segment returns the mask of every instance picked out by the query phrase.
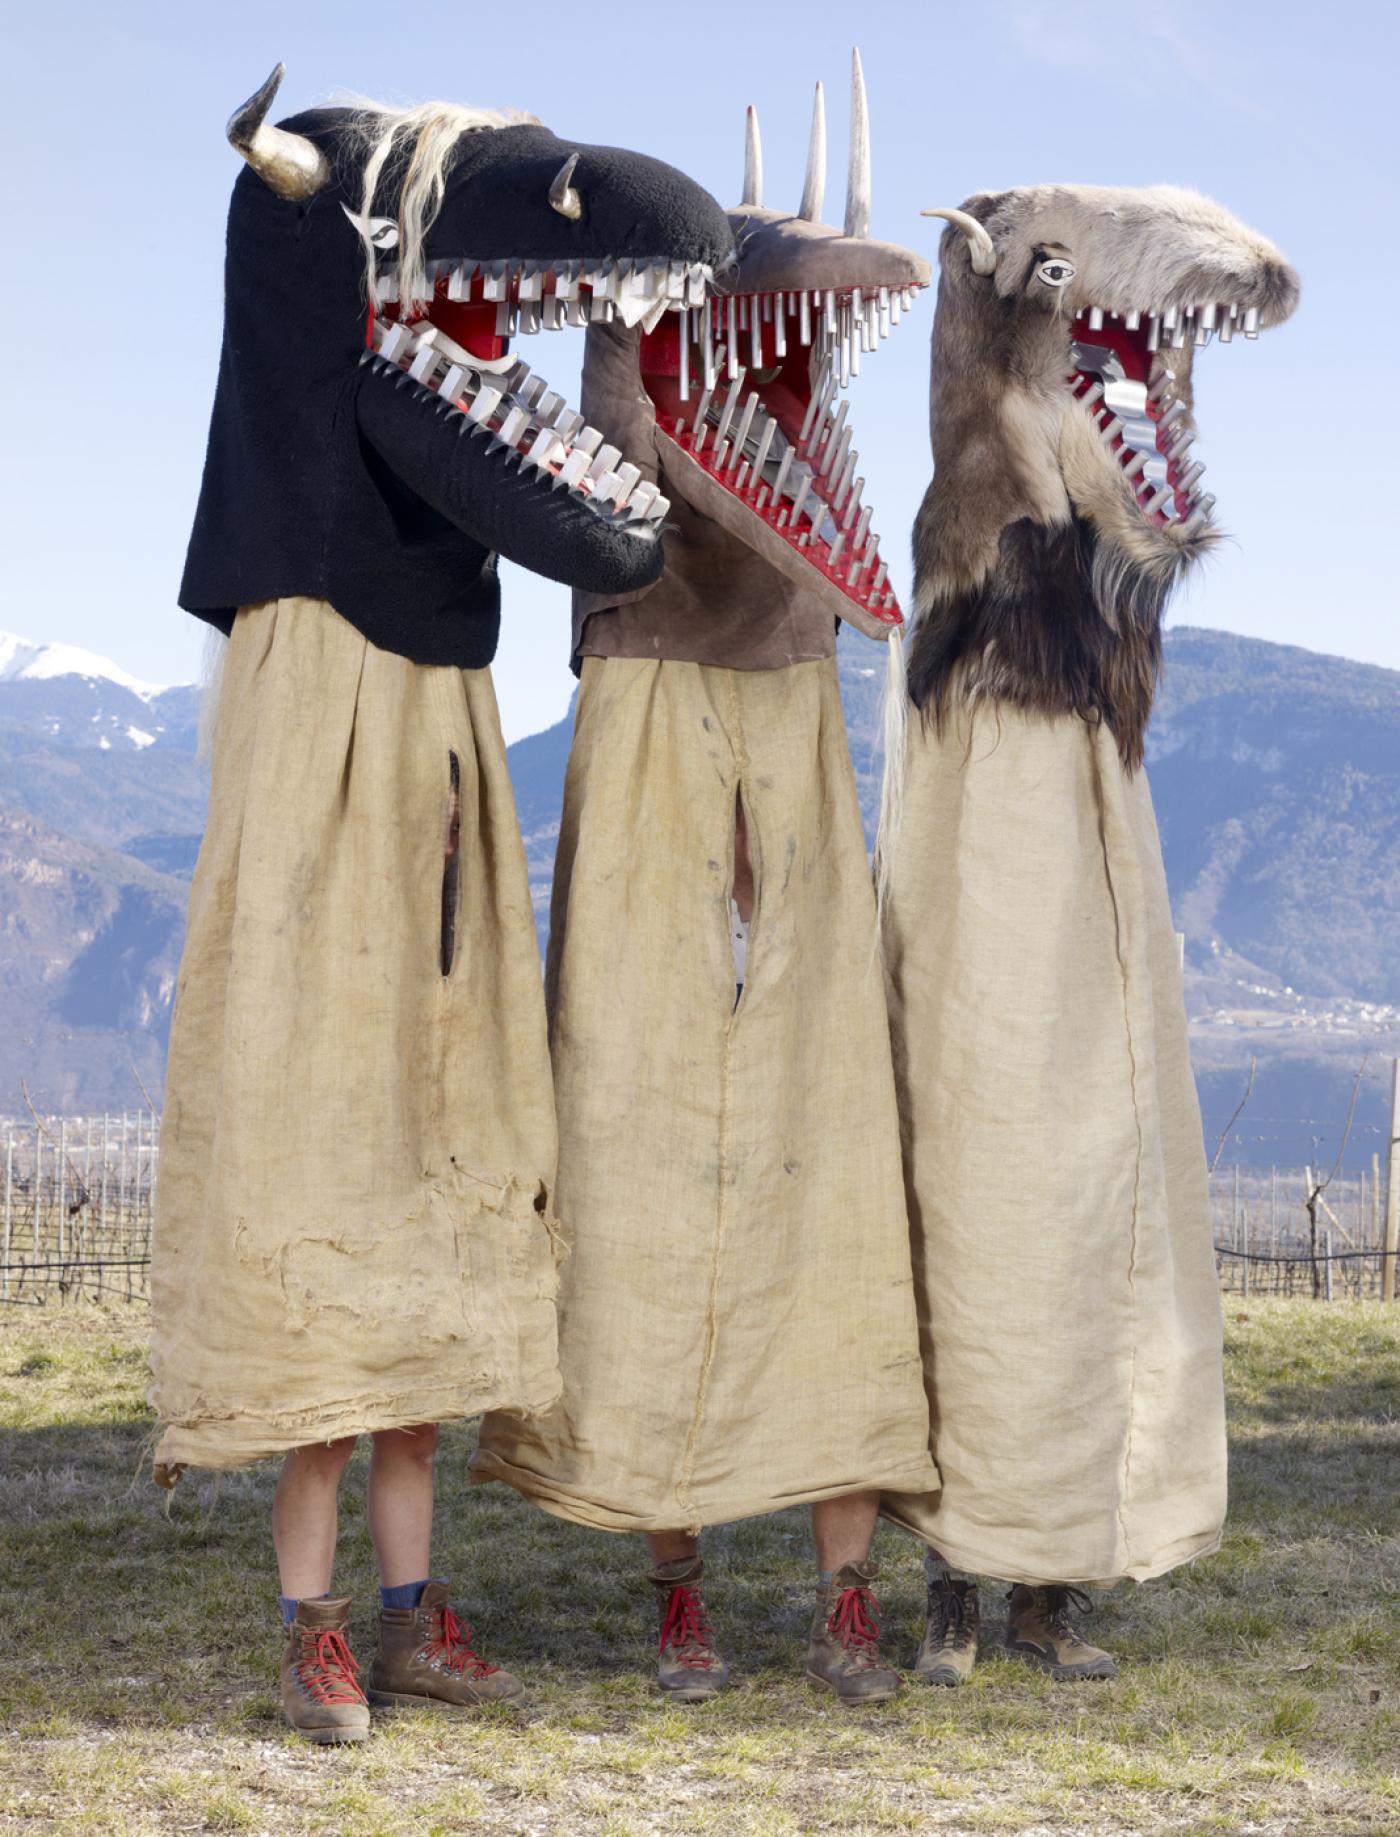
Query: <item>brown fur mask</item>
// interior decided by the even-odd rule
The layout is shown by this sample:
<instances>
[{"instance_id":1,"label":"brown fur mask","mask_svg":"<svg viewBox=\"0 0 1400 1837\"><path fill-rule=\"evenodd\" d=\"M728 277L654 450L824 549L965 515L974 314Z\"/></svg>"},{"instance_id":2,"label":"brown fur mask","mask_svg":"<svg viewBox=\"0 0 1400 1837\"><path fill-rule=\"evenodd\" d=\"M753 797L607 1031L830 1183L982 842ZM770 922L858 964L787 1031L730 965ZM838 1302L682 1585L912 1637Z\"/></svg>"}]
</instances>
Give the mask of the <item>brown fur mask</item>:
<instances>
[{"instance_id":1,"label":"brown fur mask","mask_svg":"<svg viewBox=\"0 0 1400 1837\"><path fill-rule=\"evenodd\" d=\"M1224 342L1282 322L1297 304L1298 280L1277 250L1209 199L1175 188L1122 189L1047 185L973 197L945 231L933 344L931 418L935 473L914 526L915 624L909 659L910 694L926 715L939 720L952 695L993 698L1052 713L1107 721L1128 767L1139 765L1160 659L1160 618L1174 580L1221 538L1189 449L1194 436L1193 351L1216 335Z\"/></svg>"}]
</instances>

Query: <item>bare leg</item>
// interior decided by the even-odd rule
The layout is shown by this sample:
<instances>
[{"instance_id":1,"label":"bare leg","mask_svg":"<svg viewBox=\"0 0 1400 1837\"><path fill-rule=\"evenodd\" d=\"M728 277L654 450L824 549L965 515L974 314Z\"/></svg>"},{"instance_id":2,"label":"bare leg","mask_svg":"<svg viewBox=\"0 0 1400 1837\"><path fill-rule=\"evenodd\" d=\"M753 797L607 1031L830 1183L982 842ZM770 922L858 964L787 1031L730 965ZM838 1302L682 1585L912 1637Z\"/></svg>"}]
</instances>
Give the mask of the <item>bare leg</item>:
<instances>
[{"instance_id":1,"label":"bare leg","mask_svg":"<svg viewBox=\"0 0 1400 1837\"><path fill-rule=\"evenodd\" d=\"M374 1434L366 1501L367 1520L376 1555L381 1586L388 1588L429 1579L434 1489L433 1464L439 1436L437 1425L427 1424Z\"/></svg>"},{"instance_id":2,"label":"bare leg","mask_svg":"<svg viewBox=\"0 0 1400 1837\"><path fill-rule=\"evenodd\" d=\"M819 1571L833 1573L849 1563L862 1562L868 1557L877 1521L879 1494L874 1490L818 1502L812 1508L812 1523Z\"/></svg>"},{"instance_id":3,"label":"bare leg","mask_svg":"<svg viewBox=\"0 0 1400 1837\"><path fill-rule=\"evenodd\" d=\"M272 1529L282 1595L294 1600L312 1599L330 1592L337 1536L337 1498L342 1472L355 1446L355 1436L328 1443L306 1445L286 1452L272 1507Z\"/></svg>"},{"instance_id":4,"label":"bare leg","mask_svg":"<svg viewBox=\"0 0 1400 1837\"><path fill-rule=\"evenodd\" d=\"M693 1535L679 1530L646 1534L646 1541L653 1567L688 1560L698 1553L698 1541Z\"/></svg>"}]
</instances>

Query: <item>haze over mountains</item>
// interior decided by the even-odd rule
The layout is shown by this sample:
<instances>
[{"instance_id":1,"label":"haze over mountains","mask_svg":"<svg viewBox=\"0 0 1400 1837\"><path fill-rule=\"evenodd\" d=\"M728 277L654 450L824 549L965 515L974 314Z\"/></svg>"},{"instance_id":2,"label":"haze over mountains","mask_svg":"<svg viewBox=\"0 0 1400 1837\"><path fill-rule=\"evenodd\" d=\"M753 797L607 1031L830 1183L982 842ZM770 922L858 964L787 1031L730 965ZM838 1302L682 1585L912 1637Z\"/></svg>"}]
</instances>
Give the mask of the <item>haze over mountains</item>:
<instances>
[{"instance_id":1,"label":"haze over mountains","mask_svg":"<svg viewBox=\"0 0 1400 1837\"><path fill-rule=\"evenodd\" d=\"M1166 674L1149 738L1149 762L1177 924L1187 934L1186 990L1208 1134L1224 1125L1254 1054L1260 1073L1233 1152L1266 1164L1333 1152L1357 1065L1370 1054L1349 1162L1379 1146L1389 1054L1400 1052L1400 672L1186 626L1168 633ZM23 1078L39 1108L53 1112L123 1107L139 1100L132 1067L158 1096L188 888L203 824L208 785L195 757L198 694L194 687L146 685L94 653L0 635L0 1115L20 1109ZM567 720L508 749L542 936L570 728ZM841 646L842 685L863 809L874 822L882 656L849 634Z\"/></svg>"}]
</instances>

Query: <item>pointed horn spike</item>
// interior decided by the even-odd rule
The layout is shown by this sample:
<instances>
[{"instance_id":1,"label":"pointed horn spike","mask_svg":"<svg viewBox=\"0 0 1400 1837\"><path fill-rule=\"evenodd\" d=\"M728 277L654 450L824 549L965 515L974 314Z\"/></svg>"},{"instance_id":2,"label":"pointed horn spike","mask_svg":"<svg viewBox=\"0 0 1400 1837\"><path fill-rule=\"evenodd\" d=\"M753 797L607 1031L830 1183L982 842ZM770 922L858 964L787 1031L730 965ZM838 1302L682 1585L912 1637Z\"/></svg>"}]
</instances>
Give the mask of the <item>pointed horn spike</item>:
<instances>
[{"instance_id":1,"label":"pointed horn spike","mask_svg":"<svg viewBox=\"0 0 1400 1837\"><path fill-rule=\"evenodd\" d=\"M869 235L871 207L871 174L867 99L859 50L853 47L850 139L847 196L844 229L845 236L863 238Z\"/></svg>"},{"instance_id":2,"label":"pointed horn spike","mask_svg":"<svg viewBox=\"0 0 1400 1837\"><path fill-rule=\"evenodd\" d=\"M270 125L265 120L285 74L285 65L279 62L263 85L229 119L226 132L230 143L278 196L292 202L308 199L323 187L331 174L327 159L311 139Z\"/></svg>"},{"instance_id":3,"label":"pointed horn spike","mask_svg":"<svg viewBox=\"0 0 1400 1837\"><path fill-rule=\"evenodd\" d=\"M576 220L582 216L582 205L579 193L572 185L571 181L579 159L579 153L571 154L552 182L549 189L549 202L555 211L569 219Z\"/></svg>"},{"instance_id":4,"label":"pointed horn spike","mask_svg":"<svg viewBox=\"0 0 1400 1837\"><path fill-rule=\"evenodd\" d=\"M968 213L954 208L930 208L920 213L924 216L944 219L962 232L967 239L972 266L975 273L986 276L994 273L997 260L995 246L984 225Z\"/></svg>"},{"instance_id":5,"label":"pointed horn spike","mask_svg":"<svg viewBox=\"0 0 1400 1837\"><path fill-rule=\"evenodd\" d=\"M745 168L742 206L762 207L763 172L760 130L756 107L749 104L746 114Z\"/></svg>"},{"instance_id":6,"label":"pointed horn spike","mask_svg":"<svg viewBox=\"0 0 1400 1837\"><path fill-rule=\"evenodd\" d=\"M823 84L817 80L814 96L805 179L798 215L800 219L812 222L821 222L824 201L827 167L826 122Z\"/></svg>"}]
</instances>

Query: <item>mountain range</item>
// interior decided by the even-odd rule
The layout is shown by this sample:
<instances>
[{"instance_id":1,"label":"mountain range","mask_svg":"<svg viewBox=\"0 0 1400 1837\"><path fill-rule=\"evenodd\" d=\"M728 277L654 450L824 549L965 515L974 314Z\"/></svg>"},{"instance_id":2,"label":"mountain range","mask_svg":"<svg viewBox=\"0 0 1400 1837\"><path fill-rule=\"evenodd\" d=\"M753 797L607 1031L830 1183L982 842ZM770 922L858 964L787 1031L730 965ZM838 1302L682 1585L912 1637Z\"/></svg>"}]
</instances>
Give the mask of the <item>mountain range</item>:
<instances>
[{"instance_id":1,"label":"mountain range","mask_svg":"<svg viewBox=\"0 0 1400 1837\"><path fill-rule=\"evenodd\" d=\"M1257 1163L1331 1155L1358 1066L1367 1057L1348 1160L1368 1156L1381 1137L1390 1055L1400 1052L1400 672L1215 631L1181 626L1167 633L1165 675L1149 735L1149 765L1177 925L1185 935L1185 980L1193 1050L1208 1135L1224 1126L1254 1057L1260 1070L1230 1152ZM94 653L0 635L0 1115L20 1109L23 1083L39 1108L55 1112L135 1105L141 1083L158 1095L188 888L204 820L208 781L196 757L198 689L145 684ZM541 938L544 932L572 717L508 749ZM878 790L882 658L860 639L844 635L838 656L852 752L867 827L872 827Z\"/></svg>"}]
</instances>

